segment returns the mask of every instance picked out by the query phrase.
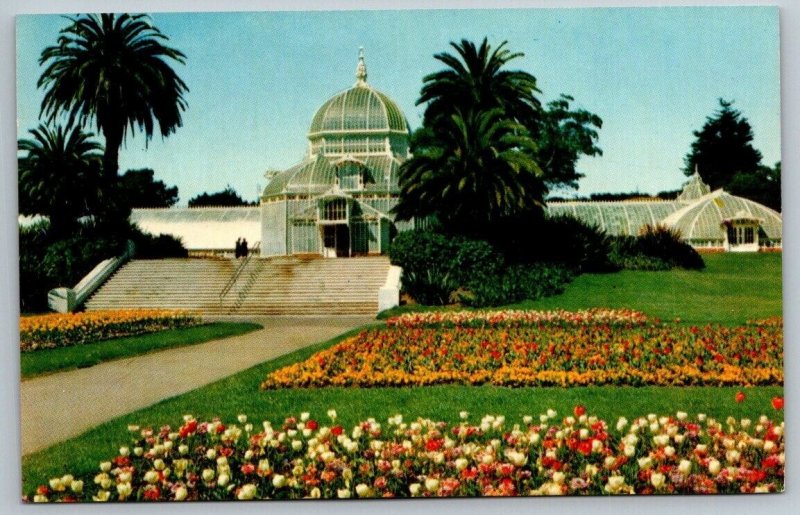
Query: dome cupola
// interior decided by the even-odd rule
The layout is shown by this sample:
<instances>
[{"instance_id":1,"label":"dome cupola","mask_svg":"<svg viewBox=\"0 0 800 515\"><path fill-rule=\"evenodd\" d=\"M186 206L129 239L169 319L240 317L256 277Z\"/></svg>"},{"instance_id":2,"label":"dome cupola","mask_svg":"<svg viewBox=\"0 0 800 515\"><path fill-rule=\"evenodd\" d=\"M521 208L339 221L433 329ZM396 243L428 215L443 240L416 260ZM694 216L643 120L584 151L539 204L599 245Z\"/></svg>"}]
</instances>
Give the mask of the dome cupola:
<instances>
[{"instance_id":1,"label":"dome cupola","mask_svg":"<svg viewBox=\"0 0 800 515\"><path fill-rule=\"evenodd\" d=\"M310 153L332 155L394 153L404 157L407 153L409 129L404 115L395 102L386 95L372 88L367 82L367 72L363 49L361 47L356 70L356 83L350 88L335 95L323 104L314 115L308 135L311 144Z\"/></svg>"}]
</instances>

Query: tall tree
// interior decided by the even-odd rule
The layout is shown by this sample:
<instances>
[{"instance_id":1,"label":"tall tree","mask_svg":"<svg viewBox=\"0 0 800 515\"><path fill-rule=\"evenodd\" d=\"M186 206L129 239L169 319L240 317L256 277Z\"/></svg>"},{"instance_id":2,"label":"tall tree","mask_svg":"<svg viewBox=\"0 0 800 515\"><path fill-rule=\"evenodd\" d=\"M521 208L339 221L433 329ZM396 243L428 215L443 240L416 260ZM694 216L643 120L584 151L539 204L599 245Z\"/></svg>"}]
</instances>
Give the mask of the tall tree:
<instances>
[{"instance_id":1,"label":"tall tree","mask_svg":"<svg viewBox=\"0 0 800 515\"><path fill-rule=\"evenodd\" d=\"M452 114L448 120L441 119L437 124L434 141L418 149L414 155L402 165L400 179L401 196L395 210L399 220L434 215L448 229L463 233L479 233L487 230L492 223L536 205L541 207L546 187L541 179L541 171L533 157L534 144L522 125L504 117L500 108L465 115L458 112Z\"/></svg>"},{"instance_id":2,"label":"tall tree","mask_svg":"<svg viewBox=\"0 0 800 515\"><path fill-rule=\"evenodd\" d=\"M30 131L32 138L18 140L18 151L23 154L18 156L19 182L19 212L26 215L43 215L49 218L49 236L56 239L70 235L77 225L80 217L94 214L100 201L100 172L103 148L100 144L92 140L90 135L77 128L67 129L61 127L51 128L42 125Z\"/></svg>"},{"instance_id":3,"label":"tall tree","mask_svg":"<svg viewBox=\"0 0 800 515\"><path fill-rule=\"evenodd\" d=\"M177 186L168 187L163 181L154 179L154 171L150 169L142 169L138 170L128 170L119 177L119 186L122 193L122 197L126 199L131 208L164 208L173 206L178 200L178 190Z\"/></svg>"},{"instance_id":4,"label":"tall tree","mask_svg":"<svg viewBox=\"0 0 800 515\"><path fill-rule=\"evenodd\" d=\"M142 131L149 142L157 125L162 137L166 137L182 125L181 113L187 106L183 95L189 91L185 84L170 66L169 62L185 63L185 54L162 43L169 38L152 25L148 16L143 14L91 14L69 17L70 25L61 30L58 44L44 49L39 63L45 67L37 85L46 89L41 108L42 113L51 122L62 114L67 114L69 126L76 122L82 127L93 123L105 138L105 152L103 158L103 173L110 178L117 178L119 149L129 132Z\"/></svg>"},{"instance_id":5,"label":"tall tree","mask_svg":"<svg viewBox=\"0 0 800 515\"><path fill-rule=\"evenodd\" d=\"M479 47L464 38L459 44L450 43L456 54L441 53L434 55L435 59L445 64L445 69L423 77L423 85L417 105L427 104L423 122L425 126L433 126L441 119L449 119L456 110L463 118L470 119L476 113L498 108L503 110L504 115L530 127L539 119L541 112L541 103L534 94L540 93L534 76L524 71L504 69L508 62L523 56L523 53L507 50L505 40L493 50L485 37Z\"/></svg>"},{"instance_id":6,"label":"tall tree","mask_svg":"<svg viewBox=\"0 0 800 515\"><path fill-rule=\"evenodd\" d=\"M536 145L535 156L544 173L545 181L550 188L577 188L579 179L584 176L577 171L577 162L582 155L594 156L602 155L602 151L597 145L598 131L602 126L602 118L584 109L572 109L570 102L575 102L573 97L562 94L559 99L549 102L542 111L539 120L531 129Z\"/></svg>"},{"instance_id":7,"label":"tall tree","mask_svg":"<svg viewBox=\"0 0 800 515\"><path fill-rule=\"evenodd\" d=\"M760 166L755 172L739 172L735 174L725 188L734 194L745 197L760 203L780 212L782 207L781 202L781 162L777 162L773 168L766 166Z\"/></svg>"},{"instance_id":8,"label":"tall tree","mask_svg":"<svg viewBox=\"0 0 800 515\"><path fill-rule=\"evenodd\" d=\"M684 172L687 176L692 174L697 170L702 178L713 190L727 186L737 173L751 174L757 172L761 164L762 154L752 146L753 132L748 120L737 110L732 107L733 102L719 98L720 107L713 115L709 116L701 129L693 132L695 139L692 143L690 152L684 158Z\"/></svg>"},{"instance_id":9,"label":"tall tree","mask_svg":"<svg viewBox=\"0 0 800 515\"><path fill-rule=\"evenodd\" d=\"M209 207L218 206L241 206L254 205L255 203L248 202L241 198L237 192L228 184L225 189L221 191L212 193L203 193L192 198L188 202L188 207L201 207L205 206Z\"/></svg>"}]
</instances>

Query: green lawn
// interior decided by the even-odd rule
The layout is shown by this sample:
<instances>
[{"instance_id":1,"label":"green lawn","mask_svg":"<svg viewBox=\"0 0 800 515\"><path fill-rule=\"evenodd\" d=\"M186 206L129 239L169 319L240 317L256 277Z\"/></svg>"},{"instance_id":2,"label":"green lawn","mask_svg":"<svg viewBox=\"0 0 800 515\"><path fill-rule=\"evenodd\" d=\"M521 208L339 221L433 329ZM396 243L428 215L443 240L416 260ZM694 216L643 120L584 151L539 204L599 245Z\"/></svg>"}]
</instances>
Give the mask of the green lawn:
<instances>
[{"instance_id":1,"label":"green lawn","mask_svg":"<svg viewBox=\"0 0 800 515\"><path fill-rule=\"evenodd\" d=\"M726 324L739 324L751 319L782 315L782 255L778 253L736 254L704 254L706 269L699 271L677 270L660 272L640 271L625 271L607 274L586 274L579 276L568 286L563 294L534 301L527 301L507 307L523 309L559 309L575 310L595 307L632 308L665 320L679 319L689 323L716 322ZM429 311L435 307L410 305L383 312L381 318L412 311Z\"/></svg>"},{"instance_id":2,"label":"green lawn","mask_svg":"<svg viewBox=\"0 0 800 515\"><path fill-rule=\"evenodd\" d=\"M199 418L218 416L231 423L239 413L246 413L252 421L268 419L276 422L305 410L324 421L327 409L336 408L342 424L349 425L371 416L381 421L396 413L403 413L406 419L427 416L448 421L457 421L459 411L468 410L475 418L488 413L503 414L513 423L526 414L537 415L550 407L565 415L578 403L585 405L590 413L612 420L619 416L634 417L649 413L668 414L681 410L694 414L701 412L722 419L728 416L756 418L763 413L782 421L783 414L770 407L770 398L783 393L782 386L745 388L746 401L740 404L733 401L737 388L698 387L673 387L507 388L488 386L472 387L456 385L419 388L321 389L292 389L260 391L257 386L270 371L306 358L315 352L342 339L345 335L252 368L212 384L105 423L76 438L23 458L24 491L28 492L51 477L69 472L80 474L95 473L99 461L113 457L119 446L128 443L127 424L158 427L166 424L179 425L183 414L190 413ZM698 272L627 272L605 275L587 275L577 278L563 295L522 304L518 307L545 309L578 309L597 306L634 308L670 321L676 317L692 322L740 323L746 320L781 314L781 254L752 255L704 255L708 269Z\"/></svg>"},{"instance_id":3,"label":"green lawn","mask_svg":"<svg viewBox=\"0 0 800 515\"><path fill-rule=\"evenodd\" d=\"M216 339L244 334L261 328L262 326L252 323L226 323L205 324L193 327L176 329L122 338L53 349L43 349L21 354L21 377L25 379L52 372L93 366L103 362L181 346L198 344Z\"/></svg>"}]
</instances>

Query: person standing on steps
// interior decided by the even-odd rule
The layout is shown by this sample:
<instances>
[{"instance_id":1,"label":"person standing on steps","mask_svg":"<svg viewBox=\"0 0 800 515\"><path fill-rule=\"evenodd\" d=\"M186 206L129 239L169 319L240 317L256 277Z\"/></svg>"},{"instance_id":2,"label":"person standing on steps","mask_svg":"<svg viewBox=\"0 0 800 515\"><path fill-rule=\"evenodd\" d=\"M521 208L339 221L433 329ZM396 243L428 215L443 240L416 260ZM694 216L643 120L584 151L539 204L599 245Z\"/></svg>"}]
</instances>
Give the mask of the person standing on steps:
<instances>
[{"instance_id":1,"label":"person standing on steps","mask_svg":"<svg viewBox=\"0 0 800 515\"><path fill-rule=\"evenodd\" d=\"M242 255L242 238L238 238L236 241L235 248L235 258L239 259Z\"/></svg>"},{"instance_id":2,"label":"person standing on steps","mask_svg":"<svg viewBox=\"0 0 800 515\"><path fill-rule=\"evenodd\" d=\"M243 239L242 237L241 250L242 257L247 257L249 253L249 250L247 241L244 237Z\"/></svg>"}]
</instances>

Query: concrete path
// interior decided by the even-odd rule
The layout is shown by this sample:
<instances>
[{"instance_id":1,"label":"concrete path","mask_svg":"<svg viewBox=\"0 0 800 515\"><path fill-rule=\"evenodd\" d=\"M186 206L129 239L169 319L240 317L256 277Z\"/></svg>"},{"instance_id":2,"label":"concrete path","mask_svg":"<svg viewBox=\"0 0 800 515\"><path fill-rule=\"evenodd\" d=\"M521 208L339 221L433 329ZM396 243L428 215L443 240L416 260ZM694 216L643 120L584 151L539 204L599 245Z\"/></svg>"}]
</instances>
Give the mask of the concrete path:
<instances>
[{"instance_id":1,"label":"concrete path","mask_svg":"<svg viewBox=\"0 0 800 515\"><path fill-rule=\"evenodd\" d=\"M320 318L298 317L250 319L263 325L264 329L242 335L105 363L89 368L59 373L23 381L21 385L21 453L25 455L78 435L92 427L116 417L153 404L165 398L187 392L263 362L317 342L322 341L375 319L361 316Z\"/></svg>"}]
</instances>

